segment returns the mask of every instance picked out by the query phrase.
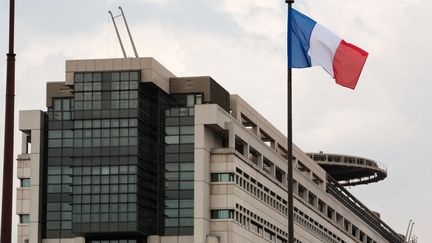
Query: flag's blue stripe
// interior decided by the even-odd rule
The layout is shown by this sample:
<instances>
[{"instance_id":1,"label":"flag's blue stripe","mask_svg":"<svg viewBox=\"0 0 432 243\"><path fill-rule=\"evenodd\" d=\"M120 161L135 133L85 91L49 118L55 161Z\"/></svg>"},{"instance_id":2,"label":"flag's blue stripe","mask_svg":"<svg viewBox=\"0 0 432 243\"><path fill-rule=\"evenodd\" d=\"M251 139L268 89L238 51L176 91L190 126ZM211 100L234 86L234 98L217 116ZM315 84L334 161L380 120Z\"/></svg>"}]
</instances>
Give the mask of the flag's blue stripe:
<instances>
[{"instance_id":1,"label":"flag's blue stripe","mask_svg":"<svg viewBox=\"0 0 432 243\"><path fill-rule=\"evenodd\" d=\"M315 21L292 8L291 8L289 12L288 21L288 60L288 68L300 68L311 67L311 61L308 52L310 45L310 39L312 31L316 24Z\"/></svg>"}]
</instances>

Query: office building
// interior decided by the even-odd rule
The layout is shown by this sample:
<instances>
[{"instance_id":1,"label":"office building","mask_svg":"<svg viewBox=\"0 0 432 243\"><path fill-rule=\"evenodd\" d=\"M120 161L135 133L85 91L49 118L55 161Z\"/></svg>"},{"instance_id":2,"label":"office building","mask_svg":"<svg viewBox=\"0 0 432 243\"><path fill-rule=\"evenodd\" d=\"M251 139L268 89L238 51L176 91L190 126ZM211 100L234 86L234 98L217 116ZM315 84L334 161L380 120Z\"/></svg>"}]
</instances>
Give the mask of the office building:
<instances>
[{"instance_id":1,"label":"office building","mask_svg":"<svg viewBox=\"0 0 432 243\"><path fill-rule=\"evenodd\" d=\"M286 137L238 95L232 95L209 76L177 77L153 58L124 58L120 59L75 60L66 61L65 82L47 82L46 110L20 111L19 116L19 128L22 133L22 151L17 157L17 175L21 185L17 190L18 243L186 243L287 242L287 164ZM295 238L298 243L320 242L343 243L395 243L405 241L380 219L378 213L372 212L342 186L360 184L381 180L387 175L386 170L375 161L354 156L321 153L307 154L294 146L294 200Z\"/></svg>"}]
</instances>

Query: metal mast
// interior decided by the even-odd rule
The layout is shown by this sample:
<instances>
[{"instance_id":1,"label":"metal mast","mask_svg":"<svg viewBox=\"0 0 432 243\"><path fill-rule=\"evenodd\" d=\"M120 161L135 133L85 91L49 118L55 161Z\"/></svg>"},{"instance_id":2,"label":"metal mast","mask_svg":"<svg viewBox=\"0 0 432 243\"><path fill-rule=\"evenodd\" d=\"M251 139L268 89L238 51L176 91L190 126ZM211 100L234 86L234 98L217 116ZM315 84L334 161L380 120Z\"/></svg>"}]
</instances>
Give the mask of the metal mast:
<instances>
[{"instance_id":1,"label":"metal mast","mask_svg":"<svg viewBox=\"0 0 432 243\"><path fill-rule=\"evenodd\" d=\"M135 57L137 58L139 57L133 40L128 24L122 8L121 7L120 5L119 8L121 12L121 14L125 23L128 34L134 51Z\"/></svg>"},{"instance_id":2,"label":"metal mast","mask_svg":"<svg viewBox=\"0 0 432 243\"><path fill-rule=\"evenodd\" d=\"M114 17L111 11L108 11L108 12L110 15L115 28L116 33L122 50L124 58L127 58L126 54L121 38L116 24L115 19L116 18L121 15L118 15Z\"/></svg>"},{"instance_id":3,"label":"metal mast","mask_svg":"<svg viewBox=\"0 0 432 243\"><path fill-rule=\"evenodd\" d=\"M287 144L288 148L287 173L288 205L288 243L294 243L294 219L293 190L293 152L292 129L292 70L290 67L290 65L288 65L287 75ZM288 46L288 64L291 62L291 26L290 19L288 16ZM288 15L290 15L290 10L295 0L284 0L288 5Z\"/></svg>"},{"instance_id":4,"label":"metal mast","mask_svg":"<svg viewBox=\"0 0 432 243\"><path fill-rule=\"evenodd\" d=\"M11 242L12 209L13 165L13 154L14 132L14 109L15 75L15 63L14 42L14 22L15 0L10 0L9 37L9 51L7 55L6 89L5 121L4 159L3 166L3 178L2 201L1 226L1 230L0 243L7 243Z\"/></svg>"}]
</instances>

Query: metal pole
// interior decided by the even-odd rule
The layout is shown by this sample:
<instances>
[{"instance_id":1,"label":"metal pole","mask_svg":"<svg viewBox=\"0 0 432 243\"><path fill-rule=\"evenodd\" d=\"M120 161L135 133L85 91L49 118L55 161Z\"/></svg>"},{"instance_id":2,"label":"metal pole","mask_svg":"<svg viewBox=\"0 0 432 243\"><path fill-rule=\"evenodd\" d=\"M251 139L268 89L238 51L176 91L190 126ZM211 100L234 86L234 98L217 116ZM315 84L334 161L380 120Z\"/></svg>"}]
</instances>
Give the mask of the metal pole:
<instances>
[{"instance_id":1,"label":"metal pole","mask_svg":"<svg viewBox=\"0 0 432 243\"><path fill-rule=\"evenodd\" d=\"M120 37L118 29L116 25L115 20L111 11L108 11L111 16L115 29L117 36L119 40L120 45L123 53L124 58L127 58L123 44L121 40L121 37Z\"/></svg>"},{"instance_id":2,"label":"metal pole","mask_svg":"<svg viewBox=\"0 0 432 243\"><path fill-rule=\"evenodd\" d=\"M288 243L294 243L294 222L293 217L294 217L293 194L293 153L292 130L292 70L289 66L287 74L287 128L288 162L287 160L288 168L287 176L288 200ZM290 65L291 57L291 24L292 23L288 22L288 62ZM284 1L288 4L288 15L290 14L290 10L291 6L294 2L294 0L288 0Z\"/></svg>"},{"instance_id":3,"label":"metal pole","mask_svg":"<svg viewBox=\"0 0 432 243\"><path fill-rule=\"evenodd\" d=\"M413 227L415 223L414 221L411 225L411 227L408 237L407 242L409 243L411 238L411 234L413 229Z\"/></svg>"},{"instance_id":4,"label":"metal pole","mask_svg":"<svg viewBox=\"0 0 432 243\"><path fill-rule=\"evenodd\" d=\"M5 121L5 129L4 152L3 175L2 203L1 226L1 230L0 243L7 243L11 242L12 208L13 171L13 154L14 132L14 101L15 79L15 63L14 42L14 22L15 0L10 0L9 39L9 51L7 55L6 89Z\"/></svg>"},{"instance_id":5,"label":"metal pole","mask_svg":"<svg viewBox=\"0 0 432 243\"><path fill-rule=\"evenodd\" d=\"M128 34L134 51L135 57L137 58L139 57L133 40L132 36L130 32L130 30L127 23L126 18L123 11L121 7L119 5L119 8L121 12L121 14L125 23Z\"/></svg>"},{"instance_id":6,"label":"metal pole","mask_svg":"<svg viewBox=\"0 0 432 243\"><path fill-rule=\"evenodd\" d=\"M407 243L409 229L412 222L412 219L410 219L409 222L406 233L405 238Z\"/></svg>"}]
</instances>

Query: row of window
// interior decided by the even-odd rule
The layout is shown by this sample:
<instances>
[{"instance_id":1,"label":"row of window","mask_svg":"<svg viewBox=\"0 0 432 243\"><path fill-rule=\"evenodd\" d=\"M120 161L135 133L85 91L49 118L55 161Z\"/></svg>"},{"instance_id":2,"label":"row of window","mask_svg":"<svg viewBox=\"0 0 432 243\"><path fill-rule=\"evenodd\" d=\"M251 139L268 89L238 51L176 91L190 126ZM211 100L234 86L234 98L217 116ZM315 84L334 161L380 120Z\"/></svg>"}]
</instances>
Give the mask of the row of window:
<instances>
[{"instance_id":1,"label":"row of window","mask_svg":"<svg viewBox=\"0 0 432 243\"><path fill-rule=\"evenodd\" d=\"M165 189L166 191L177 190L190 190L194 189L194 181L166 181L165 184Z\"/></svg>"},{"instance_id":2,"label":"row of window","mask_svg":"<svg viewBox=\"0 0 432 243\"><path fill-rule=\"evenodd\" d=\"M133 183L129 184L124 184L116 185L118 184L100 185L84 185L82 186L78 185L74 185L73 188L73 193L76 194L91 194L98 193L96 194L103 193L101 194L112 193L135 193L137 192L137 188L136 183Z\"/></svg>"},{"instance_id":3,"label":"row of window","mask_svg":"<svg viewBox=\"0 0 432 243\"><path fill-rule=\"evenodd\" d=\"M327 209L326 204L320 200L321 204L319 203L315 205L314 200L310 200L307 196L303 195L307 190L300 183L295 191L298 195L312 205L318 208L318 210L332 220L336 221L341 228L342 226L340 222L345 222L346 220L343 219L342 216L334 212L334 210L330 208L330 212L324 212L325 209ZM285 215L287 215L286 203L280 204L282 203L276 203L276 208L273 201L270 197L267 201L264 195L264 202L277 210ZM367 236L362 232L358 230L351 230L347 226L345 230L346 231L356 238L357 240L365 238L365 239L369 239L369 236ZM240 183L237 181L235 182L257 197L257 195L262 200L259 193L256 195L255 188L250 188L249 182L247 182L242 185L242 181L240 178ZM322 185L322 180L315 175L314 174L314 178L313 182L319 186ZM304 171L309 172L302 168L305 166L299 161L298 169L302 172ZM354 225L352 228L357 229ZM339 215L339 217L335 217L335 215ZM349 225L352 224L347 221ZM371 242L374 241L370 238ZM296 185L296 182L293 184ZM254 181L256 180L251 180ZM236 179L237 180L237 176Z\"/></svg>"},{"instance_id":4,"label":"row of window","mask_svg":"<svg viewBox=\"0 0 432 243\"><path fill-rule=\"evenodd\" d=\"M179 208L183 209L188 208L192 208L194 207L193 203L194 203L193 199L166 199L164 204L165 208L173 209L174 208Z\"/></svg>"},{"instance_id":5,"label":"row of window","mask_svg":"<svg viewBox=\"0 0 432 243\"><path fill-rule=\"evenodd\" d=\"M136 174L137 172L137 166L135 165L112 165L110 166L100 166L82 167L78 167L78 166L73 168L73 172L74 176L83 175L106 175L127 174ZM59 167L51 167L51 169L56 169ZM128 159L128 156L123 158ZM49 171L48 174L50 174Z\"/></svg>"},{"instance_id":6,"label":"row of window","mask_svg":"<svg viewBox=\"0 0 432 243\"><path fill-rule=\"evenodd\" d=\"M170 136L171 135L193 135L194 133L194 126L169 126L165 128L165 131L166 135Z\"/></svg>"},{"instance_id":7,"label":"row of window","mask_svg":"<svg viewBox=\"0 0 432 243\"><path fill-rule=\"evenodd\" d=\"M75 223L88 223L93 222L91 223L108 222L135 222L137 219L136 214L135 212L129 213L123 212L119 212L121 213L105 213L83 214L73 214L73 219L71 220Z\"/></svg>"},{"instance_id":8,"label":"row of window","mask_svg":"<svg viewBox=\"0 0 432 243\"><path fill-rule=\"evenodd\" d=\"M124 81L102 82L79 83L74 84L74 91L77 92L85 92L98 91L105 90L103 91L118 90L137 90L138 88L139 83L136 81L130 81L124 80Z\"/></svg>"},{"instance_id":9,"label":"row of window","mask_svg":"<svg viewBox=\"0 0 432 243\"><path fill-rule=\"evenodd\" d=\"M234 217L234 210L230 209L220 209L218 210L211 210L211 219L233 219Z\"/></svg>"},{"instance_id":10,"label":"row of window","mask_svg":"<svg viewBox=\"0 0 432 243\"><path fill-rule=\"evenodd\" d=\"M114 100L110 101L106 101L108 105L107 106L107 107L102 108L103 104L104 101L85 101L81 102L79 101L75 101L74 106L74 110L78 111L79 110L99 110L103 109L107 110L112 109L133 109L138 108L138 101L136 100Z\"/></svg>"},{"instance_id":11,"label":"row of window","mask_svg":"<svg viewBox=\"0 0 432 243\"><path fill-rule=\"evenodd\" d=\"M134 99L134 100L138 99L138 91L136 90L125 90L123 91L110 91L112 92L107 91L101 92L102 91L84 92L76 92L74 98L75 103L79 101L91 101L112 100L121 100Z\"/></svg>"},{"instance_id":12,"label":"row of window","mask_svg":"<svg viewBox=\"0 0 432 243\"><path fill-rule=\"evenodd\" d=\"M312 232L317 236L326 242L333 243L347 243L330 230L325 227L316 221L311 217L304 213L302 211L295 207L294 210L294 219L298 224L302 225L308 229Z\"/></svg>"},{"instance_id":13,"label":"row of window","mask_svg":"<svg viewBox=\"0 0 432 243\"><path fill-rule=\"evenodd\" d=\"M129 128L125 127L127 128L106 128L98 129L94 128L92 129L78 129L74 130L72 134L66 130L63 131L63 138L71 138L70 136L71 134L75 138L96 138L100 137L104 138L123 137L136 137L138 134L138 128ZM60 131L53 131L49 135L49 139L62 138L59 136ZM64 136L67 134L69 136Z\"/></svg>"},{"instance_id":14,"label":"row of window","mask_svg":"<svg viewBox=\"0 0 432 243\"><path fill-rule=\"evenodd\" d=\"M251 211L236 203L236 208L234 217L234 221L249 230L253 232L270 241L280 243L286 243L288 235L286 229L282 229L274 225L260 217Z\"/></svg>"},{"instance_id":15,"label":"row of window","mask_svg":"<svg viewBox=\"0 0 432 243\"><path fill-rule=\"evenodd\" d=\"M226 173L211 173L211 182L230 182L234 181L234 173L230 173L228 172Z\"/></svg>"},{"instance_id":16,"label":"row of window","mask_svg":"<svg viewBox=\"0 0 432 243\"><path fill-rule=\"evenodd\" d=\"M165 175L165 179L166 181L187 180L193 180L194 176L194 172L192 171L188 172L166 172Z\"/></svg>"},{"instance_id":17,"label":"row of window","mask_svg":"<svg viewBox=\"0 0 432 243\"><path fill-rule=\"evenodd\" d=\"M243 155L245 157L255 166L260 167L261 170L271 178L276 180L286 186L287 183L286 178L286 174L284 170L275 165L275 163L270 160L263 155L250 145L248 151L246 148L246 144L243 140L236 136L235 147L236 151Z\"/></svg>"},{"instance_id":18,"label":"row of window","mask_svg":"<svg viewBox=\"0 0 432 243\"><path fill-rule=\"evenodd\" d=\"M165 172L169 172L182 171L180 172L189 171L193 171L194 169L194 163L182 162L178 163L166 163L165 166Z\"/></svg>"},{"instance_id":19,"label":"row of window","mask_svg":"<svg viewBox=\"0 0 432 243\"><path fill-rule=\"evenodd\" d=\"M56 121L63 120L69 120L73 119L73 112L48 112L48 119L51 120L58 120Z\"/></svg>"},{"instance_id":20,"label":"row of window","mask_svg":"<svg viewBox=\"0 0 432 243\"><path fill-rule=\"evenodd\" d=\"M73 181L74 185L88 185L93 184L91 185L108 184L128 184L126 183L132 184L137 182L137 175L107 175L105 176L74 176ZM72 183L72 176L68 175L48 175L47 180L48 184ZM181 172L182 177L189 179L193 179L193 172ZM170 172L173 173L175 172Z\"/></svg>"},{"instance_id":21,"label":"row of window","mask_svg":"<svg viewBox=\"0 0 432 243\"><path fill-rule=\"evenodd\" d=\"M169 218L165 217L165 227L172 227L181 226L179 227L186 226L193 226L193 220L195 219L191 218L184 217L178 218Z\"/></svg>"},{"instance_id":22,"label":"row of window","mask_svg":"<svg viewBox=\"0 0 432 243\"><path fill-rule=\"evenodd\" d=\"M104 119L98 120L100 119L92 120L75 120L74 123L74 127L75 129L90 128L107 128L128 127L137 127L138 125L138 120L134 118L130 119L118 119L112 118L114 119Z\"/></svg>"},{"instance_id":23,"label":"row of window","mask_svg":"<svg viewBox=\"0 0 432 243\"><path fill-rule=\"evenodd\" d=\"M134 203L129 203L126 202L122 203L112 203L92 204L88 204L74 205L73 208L73 213L76 214L82 213L87 214L110 213L123 212L136 212L136 204Z\"/></svg>"},{"instance_id":24,"label":"row of window","mask_svg":"<svg viewBox=\"0 0 432 243\"><path fill-rule=\"evenodd\" d=\"M56 111L71 111L71 109L72 103L70 98L65 98L61 99L59 98L55 98L57 99L53 99L53 104L52 108L48 110L49 112Z\"/></svg>"},{"instance_id":25,"label":"row of window","mask_svg":"<svg viewBox=\"0 0 432 243\"><path fill-rule=\"evenodd\" d=\"M89 82L112 81L118 81L133 80L137 81L139 78L139 72L137 71L123 71L121 72L105 72L103 73L99 72L77 73L74 74L74 81L76 85L76 83Z\"/></svg>"},{"instance_id":26,"label":"row of window","mask_svg":"<svg viewBox=\"0 0 432 243\"><path fill-rule=\"evenodd\" d=\"M252 184L247 181L240 175L236 174L235 176L237 184L262 201L268 205L286 216L287 214L286 204L277 203L270 197L266 197L262 190L258 189ZM233 173L211 173L211 182L229 182L233 181ZM333 240L330 242L342 242L339 237L332 233L330 235L325 228L323 230L317 231L322 236L327 238L331 238ZM241 173L249 179L253 179L251 180L255 182L257 181L250 177L239 169L237 169L237 173ZM222 213L226 216L228 212L223 210L221 211L215 211L215 213ZM313 227L314 231L317 230ZM323 228L321 224L321 229Z\"/></svg>"},{"instance_id":27,"label":"row of window","mask_svg":"<svg viewBox=\"0 0 432 243\"><path fill-rule=\"evenodd\" d=\"M136 146L138 143L138 138L129 136L127 137L118 137L96 138L90 138L82 139L78 138L72 139L48 139L48 148L73 147L105 147L128 146Z\"/></svg>"},{"instance_id":28,"label":"row of window","mask_svg":"<svg viewBox=\"0 0 432 243\"><path fill-rule=\"evenodd\" d=\"M165 143L168 144L183 144L194 143L194 135L184 135L178 136L179 135L175 136L166 136L165 139Z\"/></svg>"},{"instance_id":29,"label":"row of window","mask_svg":"<svg viewBox=\"0 0 432 243\"><path fill-rule=\"evenodd\" d=\"M179 117L190 116L194 116L194 108L189 108L183 107L181 108L174 108L166 110L166 117Z\"/></svg>"},{"instance_id":30,"label":"row of window","mask_svg":"<svg viewBox=\"0 0 432 243\"><path fill-rule=\"evenodd\" d=\"M128 194L127 191L124 191L115 193L110 191L110 192L102 194L93 194L85 195L87 194L79 195L74 195L73 198L73 203L76 204L88 204L93 203L91 204L117 203L136 202L136 194L133 192ZM80 205L74 205L74 210L79 209Z\"/></svg>"},{"instance_id":31,"label":"row of window","mask_svg":"<svg viewBox=\"0 0 432 243\"><path fill-rule=\"evenodd\" d=\"M186 163L195 161L194 160L194 157L193 150L191 150L187 151L174 153L168 153L168 151L166 151L165 158L165 162L168 163L182 163L186 162Z\"/></svg>"},{"instance_id":32,"label":"row of window","mask_svg":"<svg viewBox=\"0 0 432 243\"><path fill-rule=\"evenodd\" d=\"M294 191L305 203L310 205L313 209L335 223L338 227L347 233L351 235L359 242L363 242L364 239L367 239L367 243L374 242L371 238L361 231L354 225L335 210L314 194L308 190L304 186L296 182L293 184L297 184L297 190Z\"/></svg>"},{"instance_id":33,"label":"row of window","mask_svg":"<svg viewBox=\"0 0 432 243\"><path fill-rule=\"evenodd\" d=\"M182 107L194 107L195 104L202 104L203 102L203 94L199 93L194 93L196 94L183 94L173 95L173 97L175 100L177 104L177 106ZM172 108L168 110L166 114L168 116L178 116L176 112L177 112L176 108Z\"/></svg>"},{"instance_id":34,"label":"row of window","mask_svg":"<svg viewBox=\"0 0 432 243\"><path fill-rule=\"evenodd\" d=\"M287 201L254 178L250 176L239 168L236 168L235 183L239 186L244 189L256 198L270 207L274 209L286 217L288 214Z\"/></svg>"},{"instance_id":35,"label":"row of window","mask_svg":"<svg viewBox=\"0 0 432 243\"><path fill-rule=\"evenodd\" d=\"M72 229L72 224L70 220L66 220L64 221L47 221L46 224L46 229L49 230L56 230L63 229L68 230Z\"/></svg>"}]
</instances>

